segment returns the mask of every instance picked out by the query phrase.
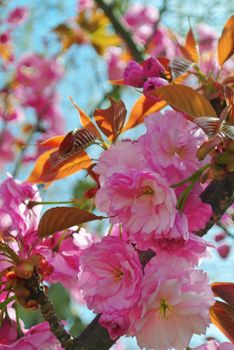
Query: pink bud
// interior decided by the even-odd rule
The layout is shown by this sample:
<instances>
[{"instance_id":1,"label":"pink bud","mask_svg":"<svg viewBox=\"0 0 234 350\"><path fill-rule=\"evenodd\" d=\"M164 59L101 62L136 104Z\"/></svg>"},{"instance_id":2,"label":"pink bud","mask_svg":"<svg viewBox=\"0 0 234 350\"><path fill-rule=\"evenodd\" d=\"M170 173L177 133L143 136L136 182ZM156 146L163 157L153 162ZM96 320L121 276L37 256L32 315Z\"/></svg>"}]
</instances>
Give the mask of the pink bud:
<instances>
[{"instance_id":1,"label":"pink bud","mask_svg":"<svg viewBox=\"0 0 234 350\"><path fill-rule=\"evenodd\" d=\"M225 233L218 233L217 235L216 233L215 240L217 242L218 242L222 240L226 237Z\"/></svg>"},{"instance_id":2,"label":"pink bud","mask_svg":"<svg viewBox=\"0 0 234 350\"><path fill-rule=\"evenodd\" d=\"M152 77L160 77L160 74L164 72L164 68L162 65L156 58L151 57L149 58L143 62L142 66L143 68L144 75L149 78Z\"/></svg>"},{"instance_id":3,"label":"pink bud","mask_svg":"<svg viewBox=\"0 0 234 350\"><path fill-rule=\"evenodd\" d=\"M153 78L149 78L144 84L143 89L144 96L145 95L155 100L155 101L159 101L161 100L160 97L156 96L157 95L152 95L152 91L162 86L168 85L168 84L167 80L157 77L151 77Z\"/></svg>"},{"instance_id":4,"label":"pink bud","mask_svg":"<svg viewBox=\"0 0 234 350\"><path fill-rule=\"evenodd\" d=\"M217 249L217 250L221 258L225 259L229 254L230 250L230 246L226 244L224 244L220 246Z\"/></svg>"},{"instance_id":5,"label":"pink bud","mask_svg":"<svg viewBox=\"0 0 234 350\"><path fill-rule=\"evenodd\" d=\"M126 85L128 85L136 87L143 87L143 85L146 79L144 75L142 66L136 62L134 61L130 61L127 66L124 72L124 81Z\"/></svg>"}]
</instances>

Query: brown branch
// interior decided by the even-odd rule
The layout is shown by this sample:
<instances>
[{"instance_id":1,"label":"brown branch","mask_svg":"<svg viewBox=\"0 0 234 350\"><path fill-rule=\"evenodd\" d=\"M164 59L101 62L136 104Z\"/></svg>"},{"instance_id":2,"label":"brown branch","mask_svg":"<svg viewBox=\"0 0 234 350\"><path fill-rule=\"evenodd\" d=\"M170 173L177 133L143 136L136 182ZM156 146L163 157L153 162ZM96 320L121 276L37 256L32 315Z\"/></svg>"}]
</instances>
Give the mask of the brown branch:
<instances>
[{"instance_id":1,"label":"brown branch","mask_svg":"<svg viewBox=\"0 0 234 350\"><path fill-rule=\"evenodd\" d=\"M65 331L64 327L57 317L54 306L50 301L47 295L44 290L44 288L41 284L39 275L35 272L30 280L25 282L25 286L29 289L31 293L30 298L36 301L40 306L41 313L43 317L49 324L52 332L60 342L62 346L65 350L69 350L73 340L70 334Z\"/></svg>"},{"instance_id":2,"label":"brown branch","mask_svg":"<svg viewBox=\"0 0 234 350\"><path fill-rule=\"evenodd\" d=\"M144 59L144 48L139 47L139 46L133 39L133 34L128 29L122 19L114 10L110 5L106 4L105 0L95 0L96 4L103 10L105 14L110 20L114 28L119 35L123 40L127 46L132 55L136 61L143 61Z\"/></svg>"},{"instance_id":3,"label":"brown branch","mask_svg":"<svg viewBox=\"0 0 234 350\"><path fill-rule=\"evenodd\" d=\"M201 197L202 201L211 205L213 210L213 214L210 220L204 229L196 233L197 235L201 236L205 235L210 228L217 222L218 222L221 217L225 212L232 204L234 201L234 173L228 173L221 179L212 181L202 193L200 197Z\"/></svg>"}]
</instances>

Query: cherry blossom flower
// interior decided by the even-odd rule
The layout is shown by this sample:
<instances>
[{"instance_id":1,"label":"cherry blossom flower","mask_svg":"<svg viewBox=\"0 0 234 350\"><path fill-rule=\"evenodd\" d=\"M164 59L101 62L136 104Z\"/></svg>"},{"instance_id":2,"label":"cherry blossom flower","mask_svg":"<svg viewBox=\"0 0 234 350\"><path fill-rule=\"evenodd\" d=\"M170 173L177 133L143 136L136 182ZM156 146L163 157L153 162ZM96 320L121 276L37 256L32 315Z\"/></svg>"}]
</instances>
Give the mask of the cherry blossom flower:
<instances>
[{"instance_id":1,"label":"cherry blossom flower","mask_svg":"<svg viewBox=\"0 0 234 350\"><path fill-rule=\"evenodd\" d=\"M181 350L189 346L190 340L193 334L204 334L209 323L209 307L214 303L214 299L208 280L206 273L188 267L187 263L184 259L172 257L161 261L160 256L152 258L145 268L144 273L141 298L139 305L138 318L134 309L132 316L132 320L128 335L135 335L139 346L148 350L152 349L162 350L170 348L174 348Z\"/></svg>"},{"instance_id":2,"label":"cherry blossom flower","mask_svg":"<svg viewBox=\"0 0 234 350\"><path fill-rule=\"evenodd\" d=\"M160 237L160 234L170 229L174 223L175 217L175 211L176 199L174 191L169 186L167 182L162 178L158 174L146 171L130 170L125 172L115 173L106 180L104 185L99 190L96 195L96 202L97 208L101 211L109 214L111 223L122 223L129 234L143 234L147 235L153 233Z\"/></svg>"},{"instance_id":3,"label":"cherry blossom flower","mask_svg":"<svg viewBox=\"0 0 234 350\"><path fill-rule=\"evenodd\" d=\"M142 269L138 255L133 247L117 237L104 237L102 241L93 244L82 252L80 259L80 270L79 274L80 288L83 294L89 308L98 313L103 313L109 315L113 314L115 318L122 315L138 302L140 291L142 276ZM105 316L106 319L110 320L108 316Z\"/></svg>"},{"instance_id":4,"label":"cherry blossom flower","mask_svg":"<svg viewBox=\"0 0 234 350\"><path fill-rule=\"evenodd\" d=\"M234 345L230 343L226 342L220 343L218 341L214 340L209 340L208 342L201 345L195 348L192 349L195 350L234 350Z\"/></svg>"},{"instance_id":5,"label":"cherry blossom flower","mask_svg":"<svg viewBox=\"0 0 234 350\"><path fill-rule=\"evenodd\" d=\"M36 325L25 331L22 337L18 338L16 325L14 321L9 324L4 323L0 331L0 338L1 350L43 350L47 349L54 350L62 350L63 348L61 347L59 342L51 332L48 323L44 322Z\"/></svg>"},{"instance_id":6,"label":"cherry blossom flower","mask_svg":"<svg viewBox=\"0 0 234 350\"><path fill-rule=\"evenodd\" d=\"M5 215L8 214L11 219L11 225L10 230L20 234L23 237L28 231L34 231L37 227L39 220L39 215L41 210L39 206L29 209L27 205L30 200L35 201L40 201L39 193L36 186L26 182L21 182L15 179L10 175L8 175L8 178L0 184L0 198L1 210Z\"/></svg>"},{"instance_id":7,"label":"cherry blossom flower","mask_svg":"<svg viewBox=\"0 0 234 350\"><path fill-rule=\"evenodd\" d=\"M146 134L141 137L139 141L142 145L147 159L150 166L157 171L159 166L165 171L165 175L171 184L170 175L173 169L178 170L180 175L177 180L180 181L190 175L204 164L197 159L196 154L199 146L204 139L204 135L199 132L193 123L185 119L185 118L181 113L173 111L166 111L163 114L159 112L148 117L145 122L147 129ZM167 177L167 170L171 171L170 172Z\"/></svg>"}]
</instances>

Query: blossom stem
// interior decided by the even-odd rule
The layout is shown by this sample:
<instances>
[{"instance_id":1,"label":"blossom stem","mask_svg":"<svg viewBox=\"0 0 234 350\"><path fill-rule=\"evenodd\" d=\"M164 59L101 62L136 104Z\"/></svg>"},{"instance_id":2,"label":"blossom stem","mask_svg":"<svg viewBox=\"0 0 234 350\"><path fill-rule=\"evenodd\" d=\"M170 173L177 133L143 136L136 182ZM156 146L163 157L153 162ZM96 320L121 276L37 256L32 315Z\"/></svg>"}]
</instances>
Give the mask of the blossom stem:
<instances>
[{"instance_id":1,"label":"blossom stem","mask_svg":"<svg viewBox=\"0 0 234 350\"><path fill-rule=\"evenodd\" d=\"M185 179L177 183L173 184L169 187L174 188L175 188L187 183L187 182L191 181L193 182L195 178L197 182L197 180L198 180L200 176L205 170L209 168L210 164L206 164L191 175Z\"/></svg>"}]
</instances>

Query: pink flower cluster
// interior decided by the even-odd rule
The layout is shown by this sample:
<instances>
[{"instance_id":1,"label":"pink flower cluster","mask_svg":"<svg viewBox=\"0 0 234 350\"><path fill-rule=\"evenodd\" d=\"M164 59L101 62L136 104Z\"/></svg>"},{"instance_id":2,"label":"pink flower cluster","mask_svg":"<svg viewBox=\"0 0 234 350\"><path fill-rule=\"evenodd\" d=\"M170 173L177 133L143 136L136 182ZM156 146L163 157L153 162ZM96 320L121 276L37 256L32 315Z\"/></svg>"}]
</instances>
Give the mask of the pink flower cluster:
<instances>
[{"instance_id":1,"label":"pink flower cluster","mask_svg":"<svg viewBox=\"0 0 234 350\"><path fill-rule=\"evenodd\" d=\"M5 319L2 324L0 331L0 346L1 350L41 350L45 349L56 350L61 350L63 349L58 341L55 337L51 332L48 323L44 322L32 327L28 330L25 330L23 336L19 337L18 335L16 322L12 320Z\"/></svg>"},{"instance_id":2,"label":"pink flower cluster","mask_svg":"<svg viewBox=\"0 0 234 350\"><path fill-rule=\"evenodd\" d=\"M99 242L93 244L82 252L80 258L79 287L89 308L101 315L99 321L101 325L107 328L111 338L115 339L124 334L136 337L140 348L161 350L174 347L181 350L188 346L193 333L204 334L209 323L209 307L215 302L206 274L196 268L201 258L208 256L206 242L194 233L205 226L212 212L211 207L200 200L199 195L202 189L198 184L193 187L182 209L176 206L178 200L187 188L187 185L177 185L174 190L171 185L181 181L196 172L204 163L198 161L196 154L198 148L205 136L197 130L193 123L189 121L180 113L173 111L167 111L163 114L159 113L146 118L146 133L134 142L128 140L117 142L102 154L95 169L99 176L100 186L95 199L97 209L108 214L113 227L109 236L105 237ZM144 273L139 258L139 251L147 251L150 248L156 255L144 266Z\"/></svg>"}]
</instances>

